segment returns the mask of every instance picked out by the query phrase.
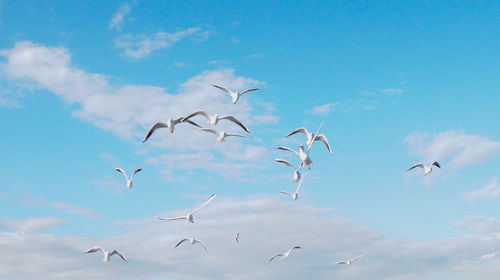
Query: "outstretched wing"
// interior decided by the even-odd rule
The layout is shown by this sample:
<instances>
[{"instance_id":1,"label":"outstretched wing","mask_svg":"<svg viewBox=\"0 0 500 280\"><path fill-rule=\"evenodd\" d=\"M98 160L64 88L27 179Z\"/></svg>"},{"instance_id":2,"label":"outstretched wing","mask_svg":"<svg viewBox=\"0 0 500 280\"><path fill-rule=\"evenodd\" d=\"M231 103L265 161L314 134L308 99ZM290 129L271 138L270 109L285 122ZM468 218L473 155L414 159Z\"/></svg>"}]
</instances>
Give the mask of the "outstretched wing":
<instances>
[{"instance_id":1,"label":"outstretched wing","mask_svg":"<svg viewBox=\"0 0 500 280\"><path fill-rule=\"evenodd\" d=\"M216 196L216 194L211 195L202 205L201 205L197 208L190 213L193 214L211 202Z\"/></svg>"},{"instance_id":2,"label":"outstretched wing","mask_svg":"<svg viewBox=\"0 0 500 280\"><path fill-rule=\"evenodd\" d=\"M250 133L250 132L246 126L239 120L233 116L227 115L229 116L225 116L218 119L226 119L231 121L237 124L238 125L248 133Z\"/></svg>"},{"instance_id":3,"label":"outstretched wing","mask_svg":"<svg viewBox=\"0 0 500 280\"><path fill-rule=\"evenodd\" d=\"M352 262L363 257L365 255L363 254L361 255L356 257L352 259L351 258L351 262Z\"/></svg>"},{"instance_id":4,"label":"outstretched wing","mask_svg":"<svg viewBox=\"0 0 500 280\"><path fill-rule=\"evenodd\" d=\"M187 217L183 216L177 216L179 217L165 218L161 217L157 217L158 220L176 220L183 219L187 219Z\"/></svg>"},{"instance_id":5,"label":"outstretched wing","mask_svg":"<svg viewBox=\"0 0 500 280\"><path fill-rule=\"evenodd\" d=\"M223 86L220 86L212 84L211 85L222 90L226 92L231 96L235 95L234 94L232 91Z\"/></svg>"},{"instance_id":6,"label":"outstretched wing","mask_svg":"<svg viewBox=\"0 0 500 280\"><path fill-rule=\"evenodd\" d=\"M276 158L275 161L278 162L283 163L288 166L294 168L292 169L296 169L290 162L284 159L282 159Z\"/></svg>"},{"instance_id":7,"label":"outstretched wing","mask_svg":"<svg viewBox=\"0 0 500 280\"><path fill-rule=\"evenodd\" d=\"M156 129L168 127L166 123L162 122L158 122L152 126L144 138L142 142L144 143L144 142L148 140L149 137L153 134Z\"/></svg>"},{"instance_id":8,"label":"outstretched wing","mask_svg":"<svg viewBox=\"0 0 500 280\"><path fill-rule=\"evenodd\" d=\"M291 197L292 197L292 193L291 195L289 192L278 190L279 191L275 191L286 195L287 195Z\"/></svg>"},{"instance_id":9,"label":"outstretched wing","mask_svg":"<svg viewBox=\"0 0 500 280\"><path fill-rule=\"evenodd\" d=\"M207 254L208 252L208 250L204 244L201 240L195 240L195 243L199 243L205 250Z\"/></svg>"},{"instance_id":10,"label":"outstretched wing","mask_svg":"<svg viewBox=\"0 0 500 280\"><path fill-rule=\"evenodd\" d=\"M126 173L123 169L119 168L115 168L115 170L121 173L125 176L126 180L128 180L128 177Z\"/></svg>"},{"instance_id":11,"label":"outstretched wing","mask_svg":"<svg viewBox=\"0 0 500 280\"><path fill-rule=\"evenodd\" d=\"M131 176L131 181L132 179L136 173L140 172L142 169L143 168L136 168L138 169L134 170Z\"/></svg>"},{"instance_id":12,"label":"outstretched wing","mask_svg":"<svg viewBox=\"0 0 500 280\"><path fill-rule=\"evenodd\" d=\"M288 137L295 134L300 132L301 133L302 133L307 136L309 133L306 128L300 127L302 128L298 128L291 132L287 135L285 136Z\"/></svg>"},{"instance_id":13,"label":"outstretched wing","mask_svg":"<svg viewBox=\"0 0 500 280\"><path fill-rule=\"evenodd\" d=\"M421 163L417 163L419 164L416 164L407 170L407 172L417 167L425 168L423 167L425 166Z\"/></svg>"},{"instance_id":14,"label":"outstretched wing","mask_svg":"<svg viewBox=\"0 0 500 280\"><path fill-rule=\"evenodd\" d=\"M247 89L243 91L240 93L239 94L240 96L246 93L253 91L260 90L257 88L249 88L251 89Z\"/></svg>"},{"instance_id":15,"label":"outstretched wing","mask_svg":"<svg viewBox=\"0 0 500 280\"><path fill-rule=\"evenodd\" d=\"M201 130L212 133L216 135L218 135L218 131L214 130L215 129L205 128L200 128L200 130Z\"/></svg>"},{"instance_id":16,"label":"outstretched wing","mask_svg":"<svg viewBox=\"0 0 500 280\"><path fill-rule=\"evenodd\" d=\"M308 153L312 147L323 125L323 123L322 121L318 129L314 135L313 142L312 140L308 147L307 152Z\"/></svg>"},{"instance_id":17,"label":"outstretched wing","mask_svg":"<svg viewBox=\"0 0 500 280\"><path fill-rule=\"evenodd\" d=\"M277 257L285 255L283 253L279 253L275 255L271 258L270 259L268 262L269 263Z\"/></svg>"},{"instance_id":18,"label":"outstretched wing","mask_svg":"<svg viewBox=\"0 0 500 280\"><path fill-rule=\"evenodd\" d=\"M199 111L197 111L192 113L188 115L183 118L182 118L181 122L187 121L189 119L197 115L202 115L206 117L208 120L209 118L209 116L205 111L201 110Z\"/></svg>"},{"instance_id":19,"label":"outstretched wing","mask_svg":"<svg viewBox=\"0 0 500 280\"><path fill-rule=\"evenodd\" d=\"M125 255L121 254L118 250L114 250L109 254L110 258L111 256L116 254L117 255L121 257L125 262L128 262L124 256Z\"/></svg>"},{"instance_id":20,"label":"outstretched wing","mask_svg":"<svg viewBox=\"0 0 500 280\"><path fill-rule=\"evenodd\" d=\"M181 244L184 242L190 240L186 238L185 238L181 240L175 245L174 249L175 248L176 248Z\"/></svg>"},{"instance_id":21,"label":"outstretched wing","mask_svg":"<svg viewBox=\"0 0 500 280\"><path fill-rule=\"evenodd\" d=\"M440 164L437 162L435 161L431 164L439 168L441 168Z\"/></svg>"},{"instance_id":22,"label":"outstretched wing","mask_svg":"<svg viewBox=\"0 0 500 280\"><path fill-rule=\"evenodd\" d=\"M296 151L290 148L282 146L280 146L276 148L279 149L289 151L294 153L298 155L300 154Z\"/></svg>"},{"instance_id":23,"label":"outstretched wing","mask_svg":"<svg viewBox=\"0 0 500 280\"><path fill-rule=\"evenodd\" d=\"M94 247L90 249L89 249L83 253L93 253L99 251L101 251L104 255L104 249L102 247L98 246Z\"/></svg>"},{"instance_id":24,"label":"outstretched wing","mask_svg":"<svg viewBox=\"0 0 500 280\"><path fill-rule=\"evenodd\" d=\"M224 135L227 137L233 136L238 137L251 138L247 135L235 134L227 133Z\"/></svg>"},{"instance_id":25,"label":"outstretched wing","mask_svg":"<svg viewBox=\"0 0 500 280\"><path fill-rule=\"evenodd\" d=\"M314 141L322 141L324 143L328 150L331 155L332 153L332 151L328 141L325 135L321 134L317 136L316 136Z\"/></svg>"},{"instance_id":26,"label":"outstretched wing","mask_svg":"<svg viewBox=\"0 0 500 280\"><path fill-rule=\"evenodd\" d=\"M181 122L185 122L195 126L199 128L201 128L201 126L194 122L190 120L186 120Z\"/></svg>"},{"instance_id":27,"label":"outstretched wing","mask_svg":"<svg viewBox=\"0 0 500 280\"><path fill-rule=\"evenodd\" d=\"M305 175L304 175L298 184L297 188L296 189L296 193L298 193L304 179Z\"/></svg>"},{"instance_id":28,"label":"outstretched wing","mask_svg":"<svg viewBox=\"0 0 500 280\"><path fill-rule=\"evenodd\" d=\"M347 264L347 261L337 261L339 262L335 262L335 264Z\"/></svg>"},{"instance_id":29,"label":"outstretched wing","mask_svg":"<svg viewBox=\"0 0 500 280\"><path fill-rule=\"evenodd\" d=\"M295 246L291 248L290 248L288 252L290 252L295 249L299 249L303 248L299 246Z\"/></svg>"}]
</instances>

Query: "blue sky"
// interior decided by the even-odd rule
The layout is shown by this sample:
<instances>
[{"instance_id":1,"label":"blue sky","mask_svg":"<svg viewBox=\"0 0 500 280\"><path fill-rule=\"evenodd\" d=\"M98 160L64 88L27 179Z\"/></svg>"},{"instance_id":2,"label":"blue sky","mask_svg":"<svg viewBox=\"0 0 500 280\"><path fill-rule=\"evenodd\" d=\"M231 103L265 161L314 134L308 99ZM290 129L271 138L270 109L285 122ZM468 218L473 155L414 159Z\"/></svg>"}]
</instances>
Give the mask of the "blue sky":
<instances>
[{"instance_id":1,"label":"blue sky","mask_svg":"<svg viewBox=\"0 0 500 280\"><path fill-rule=\"evenodd\" d=\"M125 274L131 279L199 279L200 275L180 267L186 263L210 267L235 254L221 238L239 231L252 233L253 241L266 246L248 246L240 260L249 265L222 267L207 277L249 279L283 276L299 261L304 275L361 279L368 273L381 279L474 279L478 275L491 280L500 270L496 255L499 250L500 148L498 121L500 100L497 70L500 64L498 33L500 6L497 2L421 2L389 1L348 3L328 1L287 4L266 1L216 2L110 1L99 3L1 1L0 6L0 121L2 128L0 174L0 241L16 253L25 249L53 260L54 266L36 264L32 270L51 280L86 269L105 277L124 266L116 261L105 269L96 257L75 255L97 244L122 246L138 274ZM140 142L153 122L182 116L199 109L238 116L250 127L252 138L216 143L214 137L187 126L177 126L174 135L161 131L144 144ZM278 189L293 190L292 170L273 161L276 156L298 161L294 157L274 148L280 145L295 147L305 139L301 134L287 139L283 136L301 125L314 132L323 120L322 131L332 144L333 156L319 143L310 153L315 163L305 179L299 201L291 202L274 191ZM152 253L168 260L161 264L148 261L141 252L141 242L148 238L169 249L176 240L189 232L223 249L213 257L197 257L197 251ZM313 248L271 270L257 273L252 256L267 256L291 246L290 242L303 242ZM199 224L163 223L153 220L155 215L183 214L214 193L219 196L200 215ZM230 103L230 98L208 84L217 83L238 89L256 86L261 90L244 95L236 106ZM367 253L359 267L345 270L330 266L331 261L349 254ZM14 267L0 265L0 279L31 279L22 268L30 265L29 259ZM436 159L443 166L424 178L420 169L406 174L406 169L420 161L428 164ZM117 166L130 173L139 166L145 169L134 177L135 187L127 191L123 176L113 170ZM303 218L300 223L288 226L287 210ZM397 271L378 262L400 262ZM318 228L316 245L307 229ZM72 262L68 269L57 260L62 256ZM222 122L218 125L236 133L238 128ZM49 242L66 246L54 245L54 253L43 250ZM170 274L158 268L179 264ZM13 241L19 239L30 240L26 247ZM390 254L393 249L401 250L400 259ZM323 257L326 266L316 266ZM196 121L208 127L202 118Z\"/></svg>"}]
</instances>

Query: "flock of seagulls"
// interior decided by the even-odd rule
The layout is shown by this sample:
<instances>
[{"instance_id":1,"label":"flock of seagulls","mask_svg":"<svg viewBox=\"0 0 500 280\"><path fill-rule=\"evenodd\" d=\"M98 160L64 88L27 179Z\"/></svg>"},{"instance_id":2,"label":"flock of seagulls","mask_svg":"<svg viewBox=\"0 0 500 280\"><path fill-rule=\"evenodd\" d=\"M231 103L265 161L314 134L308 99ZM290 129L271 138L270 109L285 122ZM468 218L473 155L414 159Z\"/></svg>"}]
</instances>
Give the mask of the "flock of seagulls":
<instances>
[{"instance_id":1,"label":"flock of seagulls","mask_svg":"<svg viewBox=\"0 0 500 280\"><path fill-rule=\"evenodd\" d=\"M217 114L211 115L201 109L185 116L174 119L170 118L165 122L158 122L153 125L146 134L142 142L146 142L154 133L158 129L163 128L167 128L170 133L174 133L176 124L187 123L203 131L211 133L217 136L216 140L223 143L226 137L240 137L249 138L250 131L246 125L233 115L220 116ZM296 201L305 176L301 175L301 168L306 167L310 170L313 163L309 155L314 143L317 141L323 142L329 153L332 154L332 149L326 136L320 133L323 124L322 122L315 134L303 127L297 128L284 137L289 137L296 134L301 133L306 136L305 146L300 143L298 151L288 147L280 146L277 149L291 152L298 156L300 163L298 167L287 160L279 158L274 159L276 162L284 164L294 169L292 180L297 186L294 193L291 193L281 190L276 191L287 196ZM238 134L228 133L210 128L204 128L191 120L191 119L197 116L202 116L206 118L209 124L213 126L217 125L220 120L226 120L234 123L244 130L246 134ZM213 194L203 203L185 216L169 217L155 217L159 220L165 221L180 220L185 220L194 224L194 214L207 205L216 198L216 194ZM104 257L103 262L109 262L111 256L118 255L123 261L127 262L126 257L117 250L105 251L101 246L96 246L83 253L93 253L101 251ZM236 104L240 97L248 92L257 91L257 87L244 90L240 92L230 90L223 86L212 84L210 85L227 93L231 96L232 103ZM134 170L129 178L124 170L120 168L115 168L115 170L123 174L126 180L126 187L130 190L133 186L133 176L143 169L141 167ZM208 249L201 240L193 238L182 238L174 247L174 249L178 247L183 243L188 242L192 245L199 244L208 254ZM267 263L271 263L276 258L281 257L282 260L288 258L293 250L302 248L301 246L295 245L285 252L276 254L269 259ZM433 165L441 169L439 162L434 161L429 167L419 163L408 169L407 172L417 167L421 167L424 171L424 175L431 173ZM355 261L363 257L364 254L354 258L343 261L334 262L333 264L344 264L349 266ZM240 242L241 232L237 232L235 238L236 243Z\"/></svg>"}]
</instances>

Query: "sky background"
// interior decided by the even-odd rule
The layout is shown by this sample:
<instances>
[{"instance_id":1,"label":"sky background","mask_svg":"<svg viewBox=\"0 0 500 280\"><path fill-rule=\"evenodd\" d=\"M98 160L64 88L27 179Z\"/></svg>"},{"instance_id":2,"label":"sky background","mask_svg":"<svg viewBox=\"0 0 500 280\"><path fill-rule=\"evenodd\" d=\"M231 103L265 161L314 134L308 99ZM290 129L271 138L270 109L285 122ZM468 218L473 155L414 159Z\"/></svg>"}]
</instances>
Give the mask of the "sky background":
<instances>
[{"instance_id":1,"label":"sky background","mask_svg":"<svg viewBox=\"0 0 500 280\"><path fill-rule=\"evenodd\" d=\"M500 270L500 126L500 84L497 73L500 68L500 4L496 1L419 1L317 1L280 3L276 1L107 1L103 4L92 1L0 1L0 155L0 279L87 279L91 277L119 277L123 279L228 279L325 278L410 280L417 279L496 279ZM186 124L177 125L174 134L159 130L144 144L141 139L155 122L183 116L197 110L236 116L249 126L251 139L229 138L218 144L213 136ZM294 191L293 169L273 161L276 156L300 164L294 155L274 148L283 145L295 148L306 140L303 135L283 137L298 126L315 132L321 122L334 154L330 156L322 143L316 143L310 153L314 163L310 171L302 170L305 177L297 202L274 191ZM195 223L157 221L154 216L185 215L215 192L217 197L195 216ZM119 250L128 257L128 265L113 257L111 263L102 263L102 256L82 254L87 249L96 245ZM238 90L257 86L260 90L244 95L236 105L210 82ZM193 236L206 242L210 254L188 245L172 250L177 240ZM422 170L404 171L420 161L427 165L436 160L443 166L424 178ZM266 265L268 258L297 244L303 247L285 260ZM128 174L140 166L132 189L126 189L124 177L113 168L122 167ZM330 264L362 254L367 255L349 268ZM216 128L239 134L243 132L231 122L221 121ZM205 127L211 126L200 116L194 120ZM240 245L234 242L235 233L242 232Z\"/></svg>"}]
</instances>

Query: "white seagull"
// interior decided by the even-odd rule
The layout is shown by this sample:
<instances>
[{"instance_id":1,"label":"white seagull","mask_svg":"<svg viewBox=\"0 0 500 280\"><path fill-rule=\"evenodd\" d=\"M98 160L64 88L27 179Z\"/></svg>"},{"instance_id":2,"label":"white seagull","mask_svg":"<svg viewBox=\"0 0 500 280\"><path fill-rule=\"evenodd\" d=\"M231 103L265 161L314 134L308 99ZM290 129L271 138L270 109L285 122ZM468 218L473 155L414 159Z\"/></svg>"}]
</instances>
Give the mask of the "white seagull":
<instances>
[{"instance_id":1,"label":"white seagull","mask_svg":"<svg viewBox=\"0 0 500 280\"><path fill-rule=\"evenodd\" d=\"M312 168L309 166L314 163L310 158L309 155L309 150L306 152L303 145L299 145L299 150L298 152L290 148L282 146L277 147L277 149L286 150L286 151L290 151L298 155L302 161L299 167L299 170L304 166L308 167L308 169Z\"/></svg>"},{"instance_id":2,"label":"white seagull","mask_svg":"<svg viewBox=\"0 0 500 280\"><path fill-rule=\"evenodd\" d=\"M341 261L333 263L335 264L346 264L347 266L351 265L352 262L363 257L364 255L365 254L361 255L352 259L345 261Z\"/></svg>"},{"instance_id":3,"label":"white seagull","mask_svg":"<svg viewBox=\"0 0 500 280\"><path fill-rule=\"evenodd\" d=\"M174 120L170 118L165 122L158 122L153 125L147 133L142 142L144 143L155 131L156 130L160 128L168 128L169 132L172 133L174 132L175 126L176 125L180 123L181 123L183 118L182 117ZM190 120L186 120L186 122L198 127L200 127L199 125L194 122Z\"/></svg>"},{"instance_id":4,"label":"white seagull","mask_svg":"<svg viewBox=\"0 0 500 280\"><path fill-rule=\"evenodd\" d=\"M297 128L286 136L287 137L288 137L297 133L303 133L307 138L307 140L306 145L310 146L314 138L314 141L321 141L324 143L330 154L332 154L332 151L328 141L325 135L323 134L316 135L310 132L305 128Z\"/></svg>"},{"instance_id":5,"label":"white seagull","mask_svg":"<svg viewBox=\"0 0 500 280\"><path fill-rule=\"evenodd\" d=\"M200 110L192 113L188 115L181 120L181 122L186 121L193 117L197 115L201 115L207 118L209 122L211 125L215 125L221 120L226 119L235 123L243 129L248 133L250 133L250 132L246 126L239 120L235 117L230 115L219 117L219 115L218 114L212 115L207 114L205 111Z\"/></svg>"},{"instance_id":6,"label":"white seagull","mask_svg":"<svg viewBox=\"0 0 500 280\"><path fill-rule=\"evenodd\" d=\"M241 232L238 232L236 235L235 239L238 244L239 242L239 240Z\"/></svg>"},{"instance_id":7,"label":"white seagull","mask_svg":"<svg viewBox=\"0 0 500 280\"><path fill-rule=\"evenodd\" d=\"M103 253L104 257L103 261L105 262L109 262L110 261L110 257L115 254L119 256L126 262L128 262L124 256L117 250L114 250L110 252L109 251L105 251L102 247L98 246L87 250L83 253L93 253L99 251L100 251Z\"/></svg>"},{"instance_id":8,"label":"white seagull","mask_svg":"<svg viewBox=\"0 0 500 280\"><path fill-rule=\"evenodd\" d=\"M194 219L193 214L195 213L202 208L212 201L216 196L216 194L214 194L210 196L204 203L194 210L187 215L186 216L182 216L169 218L156 217L160 220L172 220L185 219L190 222L193 223L194 223Z\"/></svg>"},{"instance_id":9,"label":"white seagull","mask_svg":"<svg viewBox=\"0 0 500 280\"><path fill-rule=\"evenodd\" d=\"M207 253L208 253L208 251L206 247L202 241L200 240L198 240L194 238L185 238L181 240L175 245L174 249L178 247L181 244L186 241L189 241L193 246L196 243L198 243L204 248Z\"/></svg>"},{"instance_id":10,"label":"white seagull","mask_svg":"<svg viewBox=\"0 0 500 280\"><path fill-rule=\"evenodd\" d=\"M268 262L269 263L274 259L277 257L281 256L281 259L284 259L288 257L293 249L299 249L303 248L299 246L295 246L291 248L286 252L284 253L279 253L273 256Z\"/></svg>"},{"instance_id":11,"label":"white seagull","mask_svg":"<svg viewBox=\"0 0 500 280\"><path fill-rule=\"evenodd\" d=\"M220 142L224 142L226 136L227 137L233 136L238 137L242 137L249 138L249 136L245 135L235 134L227 133L224 131L217 131L213 129L205 128L200 128L201 130L215 134L217 137L217 141Z\"/></svg>"},{"instance_id":12,"label":"white seagull","mask_svg":"<svg viewBox=\"0 0 500 280\"><path fill-rule=\"evenodd\" d=\"M295 171L294 170L293 180L294 182L298 182L299 179L300 181L301 175L301 174L299 170L292 164L288 161L283 159L276 158L275 161L278 162L283 163L288 166L293 168Z\"/></svg>"},{"instance_id":13,"label":"white seagull","mask_svg":"<svg viewBox=\"0 0 500 280\"><path fill-rule=\"evenodd\" d=\"M130 178L130 180L128 177L126 173L123 169L119 168L115 168L115 170L123 174L125 177L127 181L126 185L128 189L130 189L134 186L133 185L132 181L135 174L142 170L142 168L138 168L134 170Z\"/></svg>"},{"instance_id":14,"label":"white seagull","mask_svg":"<svg viewBox=\"0 0 500 280\"><path fill-rule=\"evenodd\" d=\"M212 84L211 85L224 91L228 93L232 98L232 103L235 104L236 104L239 99L240 96L244 94L249 92L258 90L258 88L253 88L247 89L241 92L236 91L232 91L223 86L220 86Z\"/></svg>"},{"instance_id":15,"label":"white seagull","mask_svg":"<svg viewBox=\"0 0 500 280\"><path fill-rule=\"evenodd\" d=\"M303 178L298 184L298 185L295 192L293 194L285 191L280 191L282 190L277 191L277 192L290 196L294 201L298 199L298 193L300 188L303 181Z\"/></svg>"},{"instance_id":16,"label":"white seagull","mask_svg":"<svg viewBox=\"0 0 500 280\"><path fill-rule=\"evenodd\" d=\"M423 168L424 172L424 176L430 174L432 170L432 166L437 166L435 167L441 168L441 167L438 162L434 161L430 166L425 166L424 164L420 163L417 164L408 169L407 172L417 167L419 167Z\"/></svg>"}]
</instances>

